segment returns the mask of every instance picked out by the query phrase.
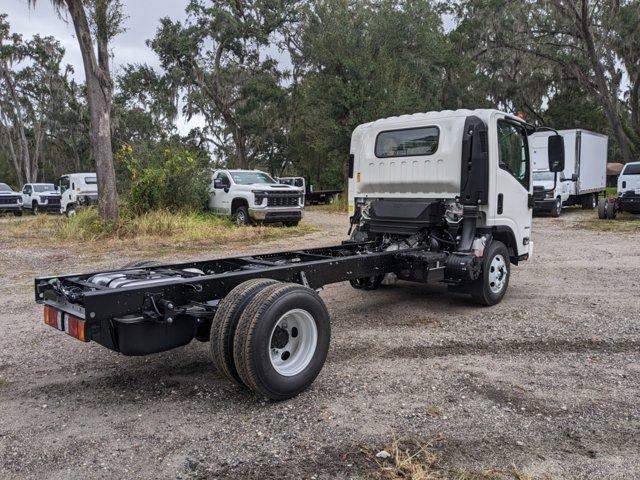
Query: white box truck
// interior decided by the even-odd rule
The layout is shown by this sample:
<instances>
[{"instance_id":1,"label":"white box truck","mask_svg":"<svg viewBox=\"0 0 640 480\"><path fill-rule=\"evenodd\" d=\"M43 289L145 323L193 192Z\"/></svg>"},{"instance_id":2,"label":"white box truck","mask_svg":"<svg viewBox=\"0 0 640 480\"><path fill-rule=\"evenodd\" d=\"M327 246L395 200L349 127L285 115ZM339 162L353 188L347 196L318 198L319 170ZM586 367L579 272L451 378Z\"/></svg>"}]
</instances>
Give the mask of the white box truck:
<instances>
[{"instance_id":1,"label":"white box truck","mask_svg":"<svg viewBox=\"0 0 640 480\"><path fill-rule=\"evenodd\" d=\"M539 132L531 136L530 145L533 164L533 182L535 203L534 212L547 212L556 217L560 215L563 206L576 205L581 205L583 209L592 209L597 206L599 195L604 192L606 185L606 171L608 144L608 136L580 129L558 131L564 140L566 154L564 171L557 174L548 171L547 139L553 132Z\"/></svg>"}]
</instances>

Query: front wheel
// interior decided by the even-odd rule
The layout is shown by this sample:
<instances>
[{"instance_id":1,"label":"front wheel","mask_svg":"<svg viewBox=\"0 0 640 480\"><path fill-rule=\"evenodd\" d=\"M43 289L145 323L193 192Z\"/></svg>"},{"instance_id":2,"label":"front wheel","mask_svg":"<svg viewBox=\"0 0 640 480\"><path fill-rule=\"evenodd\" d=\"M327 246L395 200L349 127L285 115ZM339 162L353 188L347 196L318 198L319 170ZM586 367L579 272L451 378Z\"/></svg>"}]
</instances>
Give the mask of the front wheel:
<instances>
[{"instance_id":1,"label":"front wheel","mask_svg":"<svg viewBox=\"0 0 640 480\"><path fill-rule=\"evenodd\" d=\"M299 221L287 221L282 223L286 227L296 227L299 225Z\"/></svg>"},{"instance_id":2,"label":"front wheel","mask_svg":"<svg viewBox=\"0 0 640 480\"><path fill-rule=\"evenodd\" d=\"M245 206L241 206L236 209L234 214L234 218L236 225L241 226L250 224L250 219L247 207Z\"/></svg>"},{"instance_id":3,"label":"front wheel","mask_svg":"<svg viewBox=\"0 0 640 480\"><path fill-rule=\"evenodd\" d=\"M19 217L21 217L23 213L21 210L19 211L15 211L13 212L14 216Z\"/></svg>"},{"instance_id":4,"label":"front wheel","mask_svg":"<svg viewBox=\"0 0 640 480\"><path fill-rule=\"evenodd\" d=\"M551 211L551 216L556 218L561 216L562 211L562 202L560 198L557 198Z\"/></svg>"},{"instance_id":5,"label":"front wheel","mask_svg":"<svg viewBox=\"0 0 640 480\"><path fill-rule=\"evenodd\" d=\"M506 246L500 241L494 241L485 252L481 275L472 286L472 295L474 300L481 305L490 306L494 305L500 302L504 296L508 287L510 274L510 263L509 252Z\"/></svg>"},{"instance_id":6,"label":"front wheel","mask_svg":"<svg viewBox=\"0 0 640 480\"><path fill-rule=\"evenodd\" d=\"M66 216L70 218L75 216L77 213L77 211L75 205L69 205L66 209L65 214L66 212Z\"/></svg>"},{"instance_id":7,"label":"front wheel","mask_svg":"<svg viewBox=\"0 0 640 480\"><path fill-rule=\"evenodd\" d=\"M34 216L38 215L40 213L39 210L39 205L37 202L33 202L32 207L32 211L31 211Z\"/></svg>"}]
</instances>

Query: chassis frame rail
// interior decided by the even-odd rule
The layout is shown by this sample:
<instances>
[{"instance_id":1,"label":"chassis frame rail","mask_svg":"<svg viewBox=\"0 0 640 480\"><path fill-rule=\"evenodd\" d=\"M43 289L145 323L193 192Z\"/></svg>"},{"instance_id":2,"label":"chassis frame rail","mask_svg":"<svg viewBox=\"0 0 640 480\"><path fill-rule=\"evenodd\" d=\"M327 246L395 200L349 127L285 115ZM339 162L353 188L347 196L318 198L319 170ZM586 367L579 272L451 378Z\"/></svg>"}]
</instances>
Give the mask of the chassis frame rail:
<instances>
[{"instance_id":1,"label":"chassis frame rail","mask_svg":"<svg viewBox=\"0 0 640 480\"><path fill-rule=\"evenodd\" d=\"M193 262L114 270L86 274L39 278L35 279L35 298L38 303L44 303L93 323L129 315L140 315L157 309L158 304L167 310L200 302L210 302L224 298L236 285L253 278L269 278L285 282L298 283L316 289L328 284L364 277L376 276L399 270L401 262L398 257L398 251L369 251L367 247L375 247L372 243L346 242L338 246ZM130 270L182 270L188 268L202 270L206 275L184 278L170 278L150 285L113 288L95 285L87 280L92 276L100 273L123 272ZM438 260L436 270L441 271L445 268ZM416 280L426 281L427 277Z\"/></svg>"}]
</instances>

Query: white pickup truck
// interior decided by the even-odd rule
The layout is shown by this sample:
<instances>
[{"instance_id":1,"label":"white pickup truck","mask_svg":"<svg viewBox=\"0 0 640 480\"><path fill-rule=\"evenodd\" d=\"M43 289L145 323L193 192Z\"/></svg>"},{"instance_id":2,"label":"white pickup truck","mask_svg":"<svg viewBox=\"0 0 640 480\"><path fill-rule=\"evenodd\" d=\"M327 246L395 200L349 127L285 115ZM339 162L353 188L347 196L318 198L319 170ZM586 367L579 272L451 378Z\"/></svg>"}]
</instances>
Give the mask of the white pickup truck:
<instances>
[{"instance_id":1,"label":"white pickup truck","mask_svg":"<svg viewBox=\"0 0 640 480\"><path fill-rule=\"evenodd\" d=\"M209 209L218 214L233 217L237 224L244 225L252 222L271 223L281 223L285 226L297 226L303 216L304 204L304 191L296 187L279 183L268 174L258 170L237 170L216 170L213 174L213 180L209 203Z\"/></svg>"},{"instance_id":2,"label":"white pickup truck","mask_svg":"<svg viewBox=\"0 0 640 480\"><path fill-rule=\"evenodd\" d=\"M599 218L611 220L615 218L618 212L627 212L633 214L640 214L640 162L631 162L626 164L618 179L617 188L617 196L612 198L604 199L599 202L598 210Z\"/></svg>"},{"instance_id":3,"label":"white pickup truck","mask_svg":"<svg viewBox=\"0 0 640 480\"><path fill-rule=\"evenodd\" d=\"M22 189L22 197L23 209L30 210L33 215L36 215L42 211L49 211L59 213L60 211L61 196L55 185L51 183L26 183Z\"/></svg>"}]
</instances>

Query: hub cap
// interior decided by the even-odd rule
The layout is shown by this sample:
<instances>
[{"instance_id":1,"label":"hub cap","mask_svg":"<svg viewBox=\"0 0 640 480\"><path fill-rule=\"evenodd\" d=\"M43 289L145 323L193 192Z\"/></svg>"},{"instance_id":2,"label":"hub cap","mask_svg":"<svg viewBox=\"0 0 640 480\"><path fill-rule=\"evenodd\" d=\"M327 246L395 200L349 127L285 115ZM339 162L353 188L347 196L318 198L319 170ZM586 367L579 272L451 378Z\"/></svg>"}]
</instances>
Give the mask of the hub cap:
<instances>
[{"instance_id":1,"label":"hub cap","mask_svg":"<svg viewBox=\"0 0 640 480\"><path fill-rule=\"evenodd\" d=\"M498 254L493 259L490 265L489 270L489 284L490 290L494 293L500 293L504 287L506 283L508 273L506 264L503 256Z\"/></svg>"},{"instance_id":2,"label":"hub cap","mask_svg":"<svg viewBox=\"0 0 640 480\"><path fill-rule=\"evenodd\" d=\"M309 365L317 347L318 333L316 324L311 314L305 310L295 309L286 313L278 320L271 333L269 347L269 357L274 368L279 374L287 377L297 375Z\"/></svg>"}]
</instances>

